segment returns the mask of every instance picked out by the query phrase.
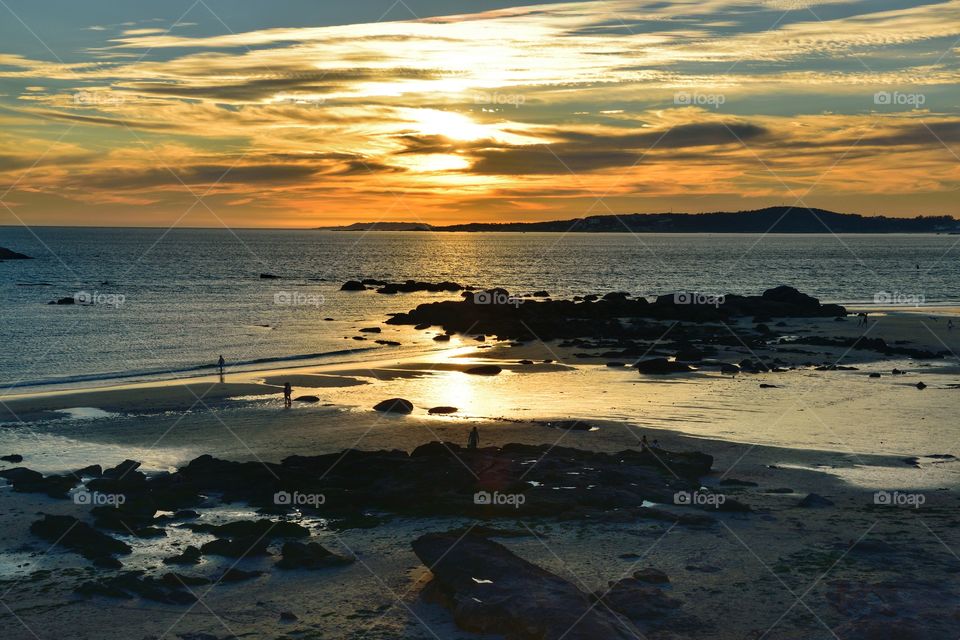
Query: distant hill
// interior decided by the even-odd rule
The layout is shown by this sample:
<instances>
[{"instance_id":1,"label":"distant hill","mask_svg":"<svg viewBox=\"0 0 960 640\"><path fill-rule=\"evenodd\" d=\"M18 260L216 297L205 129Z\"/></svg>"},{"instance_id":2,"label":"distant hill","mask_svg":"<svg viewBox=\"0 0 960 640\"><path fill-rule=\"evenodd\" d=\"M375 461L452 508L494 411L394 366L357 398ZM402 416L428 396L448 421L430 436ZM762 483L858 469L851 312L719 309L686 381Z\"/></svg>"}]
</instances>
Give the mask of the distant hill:
<instances>
[{"instance_id":1,"label":"distant hill","mask_svg":"<svg viewBox=\"0 0 960 640\"><path fill-rule=\"evenodd\" d=\"M606 215L558 221L498 223L472 223L444 226L436 226L419 223L358 223L343 227L329 227L325 229L338 231L385 230L467 232L621 232L648 233L919 233L960 232L960 222L950 216L925 216L910 218L898 218L837 213L820 209L796 208L779 206L752 211L703 213L699 214L675 213Z\"/></svg>"},{"instance_id":2,"label":"distant hill","mask_svg":"<svg viewBox=\"0 0 960 640\"><path fill-rule=\"evenodd\" d=\"M319 230L348 231L367 231L371 230L386 231L427 231L435 229L431 225L424 223L392 222L379 222L363 223L359 222L344 226L320 227Z\"/></svg>"}]
</instances>

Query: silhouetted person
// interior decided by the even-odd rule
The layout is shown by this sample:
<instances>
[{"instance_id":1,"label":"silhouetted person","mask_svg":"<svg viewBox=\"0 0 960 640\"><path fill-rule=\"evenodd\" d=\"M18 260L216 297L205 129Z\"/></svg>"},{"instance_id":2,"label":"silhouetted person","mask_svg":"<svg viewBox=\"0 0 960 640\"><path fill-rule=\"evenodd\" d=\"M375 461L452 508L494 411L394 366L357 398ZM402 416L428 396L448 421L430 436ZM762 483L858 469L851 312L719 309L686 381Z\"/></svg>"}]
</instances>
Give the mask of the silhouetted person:
<instances>
[{"instance_id":1,"label":"silhouetted person","mask_svg":"<svg viewBox=\"0 0 960 640\"><path fill-rule=\"evenodd\" d=\"M646 435L643 435L641 439L641 452L644 452L648 450L649 446L648 440Z\"/></svg>"},{"instance_id":2,"label":"silhouetted person","mask_svg":"<svg viewBox=\"0 0 960 640\"><path fill-rule=\"evenodd\" d=\"M947 325L948 331L952 331L954 327L954 324L952 319L949 319Z\"/></svg>"},{"instance_id":3,"label":"silhouetted person","mask_svg":"<svg viewBox=\"0 0 960 640\"><path fill-rule=\"evenodd\" d=\"M219 358L218 363L219 373L222 378L224 374L225 361L223 355L220 355Z\"/></svg>"},{"instance_id":4,"label":"silhouetted person","mask_svg":"<svg viewBox=\"0 0 960 640\"><path fill-rule=\"evenodd\" d=\"M292 387L290 382L285 382L283 390L285 407L292 407Z\"/></svg>"},{"instance_id":5,"label":"silhouetted person","mask_svg":"<svg viewBox=\"0 0 960 640\"><path fill-rule=\"evenodd\" d=\"M660 450L661 448L658 440L654 439L651 445L652 450L653 449Z\"/></svg>"},{"instance_id":6,"label":"silhouetted person","mask_svg":"<svg viewBox=\"0 0 960 640\"><path fill-rule=\"evenodd\" d=\"M477 427L473 427L469 435L468 440L468 449L474 450L478 448L479 444L479 433Z\"/></svg>"}]
</instances>

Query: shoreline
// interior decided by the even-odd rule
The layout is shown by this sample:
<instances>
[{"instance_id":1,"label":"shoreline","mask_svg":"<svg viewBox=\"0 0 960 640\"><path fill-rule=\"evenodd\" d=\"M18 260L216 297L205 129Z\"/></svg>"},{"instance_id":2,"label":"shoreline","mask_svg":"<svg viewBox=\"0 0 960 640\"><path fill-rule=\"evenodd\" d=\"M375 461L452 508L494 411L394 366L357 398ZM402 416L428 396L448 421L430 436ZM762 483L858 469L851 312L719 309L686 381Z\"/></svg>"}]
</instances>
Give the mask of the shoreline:
<instances>
[{"instance_id":1,"label":"shoreline","mask_svg":"<svg viewBox=\"0 0 960 640\"><path fill-rule=\"evenodd\" d=\"M205 384L218 382L217 365L198 365L193 368L153 372L119 372L93 377L88 380L17 382L10 386L0 385L0 403L58 394L77 394L98 391L106 392L149 387L165 387L175 384ZM293 354L272 359L244 362L233 365L228 363L226 375L241 382L249 382L265 375L294 374L305 371L327 371L335 367L357 368L375 367L385 362L418 362L434 355L443 358L451 349L422 345L422 347L397 359L389 357L377 357L378 353L386 354L387 350L380 347L366 347L338 350L320 354ZM922 316L937 320L960 318L960 304L924 305L917 307L830 302L844 305L850 313L849 320L855 320L858 313L868 312L873 319L886 317L895 319ZM355 358L330 362L328 358L361 353L371 354L371 359ZM460 336L464 350L469 343L476 352L475 357L483 357L483 353L465 336ZM258 369L259 364L280 365L300 361L305 362L294 366L266 366ZM943 346L934 341L923 344L932 349ZM952 349L960 354L960 339ZM493 348L498 351L502 344L492 343ZM955 332L960 336L960 320ZM508 353L504 357L508 359L513 356Z\"/></svg>"}]
</instances>

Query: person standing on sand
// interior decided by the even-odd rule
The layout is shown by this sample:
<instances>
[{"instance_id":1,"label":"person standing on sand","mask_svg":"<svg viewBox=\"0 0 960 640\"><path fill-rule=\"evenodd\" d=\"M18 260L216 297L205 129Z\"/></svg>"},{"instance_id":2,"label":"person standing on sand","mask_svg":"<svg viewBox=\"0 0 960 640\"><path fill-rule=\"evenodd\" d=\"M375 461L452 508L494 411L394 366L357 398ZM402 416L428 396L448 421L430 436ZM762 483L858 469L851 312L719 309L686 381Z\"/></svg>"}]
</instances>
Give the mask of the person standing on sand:
<instances>
[{"instance_id":1,"label":"person standing on sand","mask_svg":"<svg viewBox=\"0 0 960 640\"><path fill-rule=\"evenodd\" d=\"M292 387L290 382L285 382L283 390L285 407L290 408L292 405Z\"/></svg>"},{"instance_id":2,"label":"person standing on sand","mask_svg":"<svg viewBox=\"0 0 960 640\"><path fill-rule=\"evenodd\" d=\"M643 435L641 439L641 452L645 452L649 448L649 444L646 435Z\"/></svg>"},{"instance_id":3,"label":"person standing on sand","mask_svg":"<svg viewBox=\"0 0 960 640\"><path fill-rule=\"evenodd\" d=\"M218 363L219 373L222 378L224 374L225 361L223 356L222 353L219 357Z\"/></svg>"},{"instance_id":4,"label":"person standing on sand","mask_svg":"<svg viewBox=\"0 0 960 640\"><path fill-rule=\"evenodd\" d=\"M468 449L473 450L477 449L479 445L479 433L477 427L473 427L469 435L468 440Z\"/></svg>"},{"instance_id":5,"label":"person standing on sand","mask_svg":"<svg viewBox=\"0 0 960 640\"><path fill-rule=\"evenodd\" d=\"M954 328L954 324L952 319L949 319L947 325L947 329L952 332L953 328Z\"/></svg>"}]
</instances>

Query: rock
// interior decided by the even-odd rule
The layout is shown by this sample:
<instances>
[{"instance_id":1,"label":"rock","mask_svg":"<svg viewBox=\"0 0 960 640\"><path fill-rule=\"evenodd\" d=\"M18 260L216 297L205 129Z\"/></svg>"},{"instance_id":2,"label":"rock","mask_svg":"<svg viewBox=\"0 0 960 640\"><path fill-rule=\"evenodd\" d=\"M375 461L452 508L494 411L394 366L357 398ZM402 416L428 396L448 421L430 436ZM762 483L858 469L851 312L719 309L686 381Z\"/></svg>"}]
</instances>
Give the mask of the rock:
<instances>
[{"instance_id":1,"label":"rock","mask_svg":"<svg viewBox=\"0 0 960 640\"><path fill-rule=\"evenodd\" d=\"M209 584L209 580L168 573L161 578L143 576L141 571L130 571L119 575L82 583L75 591L79 594L89 597L96 596L130 599L135 595L145 599L166 604L186 605L195 603L198 599L187 590L186 583L199 584L201 579L203 584Z\"/></svg>"},{"instance_id":2,"label":"rock","mask_svg":"<svg viewBox=\"0 0 960 640\"><path fill-rule=\"evenodd\" d=\"M43 493L56 498L66 498L69 491L78 484L79 480L74 474L44 476L40 473L24 467L15 467L15 468L0 470L0 476L8 481L13 487L14 491L25 493Z\"/></svg>"},{"instance_id":3,"label":"rock","mask_svg":"<svg viewBox=\"0 0 960 640\"><path fill-rule=\"evenodd\" d=\"M626 366L626 364L622 362L612 361L613 362L608 362L607 361L606 366L612 368L621 368Z\"/></svg>"},{"instance_id":4,"label":"rock","mask_svg":"<svg viewBox=\"0 0 960 640\"><path fill-rule=\"evenodd\" d=\"M439 406L428 409L428 413L432 415L439 414L450 414L458 412L458 408L450 406Z\"/></svg>"},{"instance_id":5,"label":"rock","mask_svg":"<svg viewBox=\"0 0 960 640\"><path fill-rule=\"evenodd\" d=\"M511 639L574 640L624 640L641 636L637 630L602 607L592 606L591 597L560 577L520 558L503 546L484 537L470 534L463 536L433 533L422 536L412 543L414 552L432 572L434 577L424 590L423 597L443 605L450 610L458 627L468 632L498 635Z\"/></svg>"},{"instance_id":6,"label":"rock","mask_svg":"<svg viewBox=\"0 0 960 640\"><path fill-rule=\"evenodd\" d=\"M19 253L3 247L0 247L0 261L7 260L18 260L33 259L32 257L24 254Z\"/></svg>"},{"instance_id":7,"label":"rock","mask_svg":"<svg viewBox=\"0 0 960 640\"><path fill-rule=\"evenodd\" d=\"M635 580L652 584L665 584L670 582L669 577L663 572L652 567L650 567L640 570L634 571L632 575Z\"/></svg>"},{"instance_id":8,"label":"rock","mask_svg":"<svg viewBox=\"0 0 960 640\"><path fill-rule=\"evenodd\" d=\"M644 582L635 578L625 578L610 584L610 589L596 593L594 597L614 611L622 614L634 621L642 621L660 617L683 605L680 601L669 596L656 587L647 586Z\"/></svg>"},{"instance_id":9,"label":"rock","mask_svg":"<svg viewBox=\"0 0 960 640\"><path fill-rule=\"evenodd\" d=\"M74 297L64 297L47 303L50 305L73 305L77 303Z\"/></svg>"},{"instance_id":10,"label":"rock","mask_svg":"<svg viewBox=\"0 0 960 640\"><path fill-rule=\"evenodd\" d=\"M123 542L96 530L85 523L71 516L45 515L43 519L34 522L30 528L31 533L47 541L79 553L89 560L106 557L116 554L127 554L131 553L131 547Z\"/></svg>"},{"instance_id":11,"label":"rock","mask_svg":"<svg viewBox=\"0 0 960 640\"><path fill-rule=\"evenodd\" d=\"M804 508L821 508L834 506L834 502L815 493L810 493L802 499L797 506Z\"/></svg>"},{"instance_id":12,"label":"rock","mask_svg":"<svg viewBox=\"0 0 960 640\"><path fill-rule=\"evenodd\" d=\"M355 558L334 553L328 550L318 543L314 542L308 543L288 542L283 545L281 561L277 562L277 567L283 569L321 569L354 563Z\"/></svg>"},{"instance_id":13,"label":"rock","mask_svg":"<svg viewBox=\"0 0 960 640\"><path fill-rule=\"evenodd\" d=\"M416 330L424 330L430 328L432 325L428 323L421 323L414 326L415 331Z\"/></svg>"},{"instance_id":14,"label":"rock","mask_svg":"<svg viewBox=\"0 0 960 640\"><path fill-rule=\"evenodd\" d=\"M366 327L368 328L363 328L359 329L359 332L364 333L375 333L379 334L382 331L380 327Z\"/></svg>"},{"instance_id":15,"label":"rock","mask_svg":"<svg viewBox=\"0 0 960 640\"><path fill-rule=\"evenodd\" d=\"M446 342L450 341L450 336L445 334L441 334L434 337L433 340L439 342Z\"/></svg>"},{"instance_id":16,"label":"rock","mask_svg":"<svg viewBox=\"0 0 960 640\"><path fill-rule=\"evenodd\" d=\"M669 360L666 358L655 358L637 362L634 366L641 374L662 375L695 371L695 369L689 365Z\"/></svg>"},{"instance_id":17,"label":"rock","mask_svg":"<svg viewBox=\"0 0 960 640\"><path fill-rule=\"evenodd\" d=\"M415 406L410 401L400 398L392 398L381 402L374 406L375 411L391 413L408 414L412 412Z\"/></svg>"},{"instance_id":18,"label":"rock","mask_svg":"<svg viewBox=\"0 0 960 640\"><path fill-rule=\"evenodd\" d=\"M761 383L760 385L759 383L759 388L764 389L772 389L781 388L777 385L775 385L767 383Z\"/></svg>"},{"instance_id":19,"label":"rock","mask_svg":"<svg viewBox=\"0 0 960 640\"><path fill-rule=\"evenodd\" d=\"M268 541L276 538L295 537L299 538L310 537L309 529L293 522L281 521L273 521L266 519L236 521L220 525L202 524L188 524L183 526L195 532L209 533L221 538L244 538L253 539L262 538Z\"/></svg>"},{"instance_id":20,"label":"rock","mask_svg":"<svg viewBox=\"0 0 960 640\"><path fill-rule=\"evenodd\" d=\"M259 279L275 280L280 279L280 276L275 275L267 273L261 273L259 277L261 278Z\"/></svg>"},{"instance_id":21,"label":"rock","mask_svg":"<svg viewBox=\"0 0 960 640\"><path fill-rule=\"evenodd\" d=\"M174 565L191 565L199 563L202 553L200 549L192 545L190 545L184 549L184 551L178 555L169 557L163 560L163 564Z\"/></svg>"},{"instance_id":22,"label":"rock","mask_svg":"<svg viewBox=\"0 0 960 640\"><path fill-rule=\"evenodd\" d=\"M464 371L465 373L473 375L479 375L490 376L497 375L502 372L502 368L496 365L482 365L469 368Z\"/></svg>"},{"instance_id":23,"label":"rock","mask_svg":"<svg viewBox=\"0 0 960 640\"><path fill-rule=\"evenodd\" d=\"M19 463L23 461L23 456L18 454L9 454L11 455L0 456L0 461L15 463Z\"/></svg>"},{"instance_id":24,"label":"rock","mask_svg":"<svg viewBox=\"0 0 960 640\"><path fill-rule=\"evenodd\" d=\"M380 339L381 340L376 340L375 343L378 344L386 346L400 346L401 344L400 342Z\"/></svg>"},{"instance_id":25,"label":"rock","mask_svg":"<svg viewBox=\"0 0 960 640\"><path fill-rule=\"evenodd\" d=\"M483 335L479 335L475 336L474 340L480 342L484 342L486 339L487 338Z\"/></svg>"},{"instance_id":26,"label":"rock","mask_svg":"<svg viewBox=\"0 0 960 640\"><path fill-rule=\"evenodd\" d=\"M549 297L550 294L545 290L540 290L533 293L531 297Z\"/></svg>"},{"instance_id":27,"label":"rock","mask_svg":"<svg viewBox=\"0 0 960 640\"><path fill-rule=\"evenodd\" d=\"M927 385L921 381L917 383L916 383L915 387L920 390L927 388Z\"/></svg>"},{"instance_id":28,"label":"rock","mask_svg":"<svg viewBox=\"0 0 960 640\"><path fill-rule=\"evenodd\" d=\"M881 378L881 374L877 372L873 372L869 374L870 379L871 378Z\"/></svg>"},{"instance_id":29,"label":"rock","mask_svg":"<svg viewBox=\"0 0 960 640\"><path fill-rule=\"evenodd\" d=\"M342 285L340 289L342 291L365 291L366 287L361 282L357 281L348 281Z\"/></svg>"},{"instance_id":30,"label":"rock","mask_svg":"<svg viewBox=\"0 0 960 640\"><path fill-rule=\"evenodd\" d=\"M309 403L316 403L320 401L320 399L318 396L310 395L302 395L304 396L299 396L293 399L298 402Z\"/></svg>"},{"instance_id":31,"label":"rock","mask_svg":"<svg viewBox=\"0 0 960 640\"><path fill-rule=\"evenodd\" d=\"M77 470L73 472L73 475L78 478L84 478L88 477L97 478L101 477L103 473L101 465L95 464Z\"/></svg>"},{"instance_id":32,"label":"rock","mask_svg":"<svg viewBox=\"0 0 960 640\"><path fill-rule=\"evenodd\" d=\"M279 620L282 622L295 622L300 618L293 613L288 611L280 612Z\"/></svg>"}]
</instances>

